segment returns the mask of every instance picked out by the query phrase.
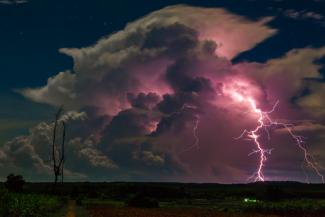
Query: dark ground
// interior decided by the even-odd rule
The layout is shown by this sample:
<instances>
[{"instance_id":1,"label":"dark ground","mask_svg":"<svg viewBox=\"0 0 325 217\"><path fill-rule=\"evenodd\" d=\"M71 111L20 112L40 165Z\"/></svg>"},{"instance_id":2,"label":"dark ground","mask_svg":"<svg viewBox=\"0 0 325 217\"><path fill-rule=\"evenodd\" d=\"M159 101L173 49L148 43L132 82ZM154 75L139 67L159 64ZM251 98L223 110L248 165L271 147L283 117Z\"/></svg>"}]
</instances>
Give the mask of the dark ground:
<instances>
[{"instance_id":1,"label":"dark ground","mask_svg":"<svg viewBox=\"0 0 325 217\"><path fill-rule=\"evenodd\" d=\"M13 198L23 195L31 195L37 198L37 195L44 195L57 198L63 201L62 208L72 201L76 204L76 209L80 208L85 210L83 216L128 216L132 217L153 216L183 217L218 216L307 216L325 216L325 185L321 184L306 184L294 182L270 182L246 184L235 184L231 185L217 184L151 183L135 183L123 182L101 183L70 183L58 184L55 188L52 183L25 183L21 192L15 194ZM0 188L4 188L3 184L0 184Z\"/></svg>"}]
</instances>

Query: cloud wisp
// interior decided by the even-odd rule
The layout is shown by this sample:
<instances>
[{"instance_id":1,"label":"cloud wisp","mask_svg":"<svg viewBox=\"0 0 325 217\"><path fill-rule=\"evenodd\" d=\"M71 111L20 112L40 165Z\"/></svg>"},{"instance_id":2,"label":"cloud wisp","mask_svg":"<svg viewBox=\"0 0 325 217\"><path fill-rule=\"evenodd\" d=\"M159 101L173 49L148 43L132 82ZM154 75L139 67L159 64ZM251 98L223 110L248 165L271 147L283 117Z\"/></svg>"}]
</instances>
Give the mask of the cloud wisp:
<instances>
[{"instance_id":1,"label":"cloud wisp","mask_svg":"<svg viewBox=\"0 0 325 217\"><path fill-rule=\"evenodd\" d=\"M28 1L26 0L0 0L0 6L1 4L4 5L16 5L28 3Z\"/></svg>"}]
</instances>

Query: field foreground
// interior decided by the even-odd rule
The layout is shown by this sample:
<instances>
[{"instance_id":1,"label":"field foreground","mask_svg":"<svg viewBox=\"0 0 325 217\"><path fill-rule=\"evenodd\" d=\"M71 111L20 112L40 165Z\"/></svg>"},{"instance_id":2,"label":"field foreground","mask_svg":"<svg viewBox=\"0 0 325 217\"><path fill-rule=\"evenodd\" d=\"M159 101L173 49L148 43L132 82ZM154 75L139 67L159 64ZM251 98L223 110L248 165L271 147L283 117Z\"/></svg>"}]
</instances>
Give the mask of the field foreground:
<instances>
[{"instance_id":1,"label":"field foreground","mask_svg":"<svg viewBox=\"0 0 325 217\"><path fill-rule=\"evenodd\" d=\"M0 184L0 217L108 217L238 217L325 217L325 186L321 184L307 184L288 182L280 182L241 184L236 185L175 183L140 183L116 182L114 183L65 183L54 187L52 183L26 183L19 192L13 192Z\"/></svg>"},{"instance_id":2,"label":"field foreground","mask_svg":"<svg viewBox=\"0 0 325 217\"><path fill-rule=\"evenodd\" d=\"M88 213L89 217L321 217L325 216L325 214L321 213L305 214L270 214L248 213L226 213L220 212L210 209L149 209L133 208L129 208L123 207L125 208L103 207L93 207L88 209Z\"/></svg>"}]
</instances>

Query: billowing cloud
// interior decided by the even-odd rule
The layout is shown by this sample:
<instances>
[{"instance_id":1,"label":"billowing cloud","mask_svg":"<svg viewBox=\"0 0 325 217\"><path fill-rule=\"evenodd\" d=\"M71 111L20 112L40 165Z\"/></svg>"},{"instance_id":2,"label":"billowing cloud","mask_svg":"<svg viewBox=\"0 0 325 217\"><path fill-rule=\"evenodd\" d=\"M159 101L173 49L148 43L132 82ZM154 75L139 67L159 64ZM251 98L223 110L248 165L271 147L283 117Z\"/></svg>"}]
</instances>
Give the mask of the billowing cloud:
<instances>
[{"instance_id":1,"label":"billowing cloud","mask_svg":"<svg viewBox=\"0 0 325 217\"><path fill-rule=\"evenodd\" d=\"M23 94L32 100L38 102L47 103L51 105L63 105L69 106L73 102L76 97L76 95L73 91L75 80L76 75L71 73L69 70L65 72L60 72L55 76L49 78L46 86L37 89L27 88L23 91Z\"/></svg>"},{"instance_id":2,"label":"billowing cloud","mask_svg":"<svg viewBox=\"0 0 325 217\"><path fill-rule=\"evenodd\" d=\"M240 63L234 66L237 69L255 78L258 82L263 84L268 91L268 97L270 101L280 100L280 103L292 103L292 102L319 119L322 112L325 108L322 104L321 100L316 101L312 104L305 103L302 101L313 98L320 98L323 92L322 90L323 82L322 84L323 75L319 72L324 66L319 62L325 55L325 47L319 48L309 48L295 49L291 50L281 57L276 59L269 60L265 63Z\"/></svg>"},{"instance_id":3,"label":"billowing cloud","mask_svg":"<svg viewBox=\"0 0 325 217\"><path fill-rule=\"evenodd\" d=\"M325 95L325 84L321 82L309 82L306 87L310 93L305 95L298 99L298 104L302 107L307 109L316 117L324 119L325 113L325 101L324 103Z\"/></svg>"},{"instance_id":4,"label":"billowing cloud","mask_svg":"<svg viewBox=\"0 0 325 217\"><path fill-rule=\"evenodd\" d=\"M322 66L316 62L325 55L325 48L303 48L290 51L282 57L261 63L250 62L232 63L232 58L242 52L250 49L277 32L267 26L269 16L255 22L221 9L198 8L180 5L161 9L129 24L122 30L98 41L95 45L79 49L62 48L61 52L72 57L74 61L74 68L60 73L50 78L45 86L20 90L23 95L31 100L56 106L64 105L68 110L64 117L68 124L67 158L66 167L69 172L91 179L138 180L162 180L228 182L243 182L255 171L258 159L255 155L246 156L255 150L252 141L233 139L241 134L244 129L254 129L258 120L256 110L270 111L279 99L279 103L271 115L273 119L287 122L291 119L308 120L315 125L324 125L324 106L320 100L323 96L320 72ZM0 159L8 159L14 165L21 165L20 159L27 159L25 165L42 168L47 168L46 158L48 151L45 144L50 144L52 124L42 123L31 130L30 135L17 138L7 143L6 148L0 149ZM300 168L302 157L289 134L276 133L276 129L271 129L272 139L261 136L264 145L279 144L274 147L265 172L269 179L276 179L291 171L293 179L300 180L304 179ZM321 140L316 140L311 150L314 154L322 144ZM28 149L31 155L17 158L12 153L26 153ZM299 131L310 134L315 133L315 128L309 130ZM256 108L252 111L252 100ZM19 147L22 151L17 152L15 147ZM319 181L315 175L312 180ZM249 99L249 104L243 98Z\"/></svg>"},{"instance_id":5,"label":"billowing cloud","mask_svg":"<svg viewBox=\"0 0 325 217\"><path fill-rule=\"evenodd\" d=\"M1 149L0 165L2 166L1 172L6 173L10 169L18 171L25 176L28 177L38 176L47 181L52 175L51 148L54 123L47 124L49 123L42 122L30 130L30 135L18 137L6 143ZM88 139L83 139L80 137L71 139L72 134L68 139L66 147L66 151L70 154L66 158L65 176L69 179L74 178L83 179L87 178L88 174L92 168L107 168L111 169L116 168L116 165L97 149L93 143L91 134ZM62 117L63 120L72 127L77 122L85 120L85 114L71 111ZM76 170L75 164L79 165ZM74 133L71 130L70 133Z\"/></svg>"},{"instance_id":6,"label":"billowing cloud","mask_svg":"<svg viewBox=\"0 0 325 217\"><path fill-rule=\"evenodd\" d=\"M264 24L271 18L265 18L256 22L247 19L230 13L222 9L197 8L186 6L172 6L152 13L134 22L128 24L125 29L100 40L93 46L77 49L61 48L61 52L70 56L74 59L74 71L62 72L48 80L48 84L42 88L34 89L29 88L22 91L25 96L37 102L44 102L53 105L59 105L63 104L75 108L86 106L100 105L103 109L115 114L119 111L128 107L129 103L124 97L126 93L156 92L161 96L172 91L170 87L166 82L161 82L164 73L169 64L173 63L176 56L182 55L191 50L198 49L215 52L222 57L231 58L242 52L251 48L276 32ZM207 41L198 46L201 40L211 40L211 43ZM96 92L96 97L90 94Z\"/></svg>"}]
</instances>

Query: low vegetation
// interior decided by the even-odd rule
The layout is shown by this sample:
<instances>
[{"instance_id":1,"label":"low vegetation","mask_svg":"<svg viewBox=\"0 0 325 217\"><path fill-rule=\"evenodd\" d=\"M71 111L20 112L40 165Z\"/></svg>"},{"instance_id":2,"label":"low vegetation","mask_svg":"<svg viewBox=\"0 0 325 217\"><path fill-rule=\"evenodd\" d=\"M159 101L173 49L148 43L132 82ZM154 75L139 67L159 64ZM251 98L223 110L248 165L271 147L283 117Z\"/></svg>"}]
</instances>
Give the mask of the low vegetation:
<instances>
[{"instance_id":1,"label":"low vegetation","mask_svg":"<svg viewBox=\"0 0 325 217\"><path fill-rule=\"evenodd\" d=\"M51 213L58 210L63 204L63 200L55 196L32 194L17 193L9 192L5 189L0 189L0 216L3 217L47 217Z\"/></svg>"},{"instance_id":2,"label":"low vegetation","mask_svg":"<svg viewBox=\"0 0 325 217\"><path fill-rule=\"evenodd\" d=\"M0 184L0 217L53 217L48 214L59 213L60 208L64 212L54 217L62 217L67 213L68 201L73 202L75 211L77 216L106 217L145 217L149 216L162 217L232 217L236 216L251 217L267 216L272 217L284 216L295 217L316 217L325 216L325 189L323 184L305 184L288 182L274 183L258 183L243 185L195 184L165 183L123 183L119 182L113 183L68 183L53 185L53 183L24 183L22 177L11 175L5 184Z\"/></svg>"}]
</instances>

